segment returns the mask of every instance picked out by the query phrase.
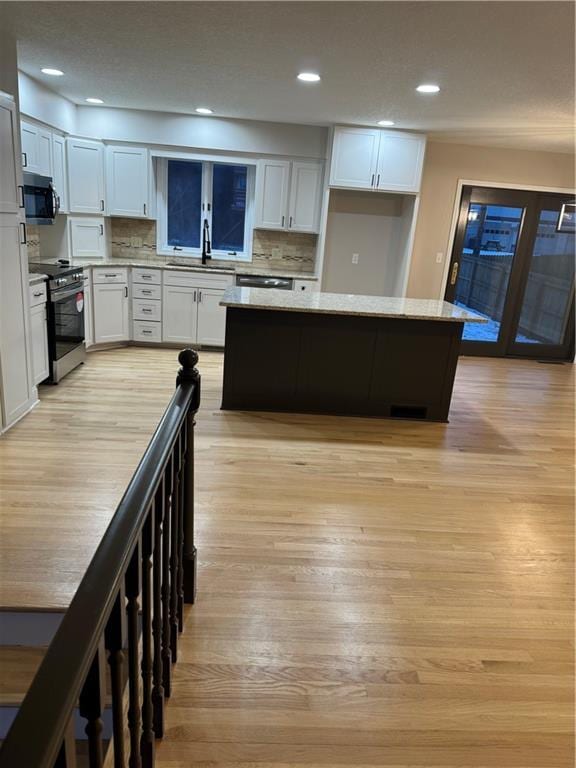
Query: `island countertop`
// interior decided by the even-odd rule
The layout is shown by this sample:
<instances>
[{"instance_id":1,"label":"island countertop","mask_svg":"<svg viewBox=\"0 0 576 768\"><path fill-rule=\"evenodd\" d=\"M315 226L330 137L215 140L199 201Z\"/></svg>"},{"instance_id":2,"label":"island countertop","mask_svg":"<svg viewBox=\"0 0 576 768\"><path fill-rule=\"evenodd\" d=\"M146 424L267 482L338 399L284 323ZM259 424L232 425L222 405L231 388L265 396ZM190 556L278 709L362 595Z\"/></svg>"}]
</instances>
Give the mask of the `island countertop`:
<instances>
[{"instance_id":1,"label":"island countertop","mask_svg":"<svg viewBox=\"0 0 576 768\"><path fill-rule=\"evenodd\" d=\"M369 317L383 317L416 320L427 320L451 322L468 322L483 323L487 320L480 315L441 300L385 297L314 292L296 292L284 290L253 288L230 287L224 294L219 305L233 308L341 315L353 315Z\"/></svg>"}]
</instances>

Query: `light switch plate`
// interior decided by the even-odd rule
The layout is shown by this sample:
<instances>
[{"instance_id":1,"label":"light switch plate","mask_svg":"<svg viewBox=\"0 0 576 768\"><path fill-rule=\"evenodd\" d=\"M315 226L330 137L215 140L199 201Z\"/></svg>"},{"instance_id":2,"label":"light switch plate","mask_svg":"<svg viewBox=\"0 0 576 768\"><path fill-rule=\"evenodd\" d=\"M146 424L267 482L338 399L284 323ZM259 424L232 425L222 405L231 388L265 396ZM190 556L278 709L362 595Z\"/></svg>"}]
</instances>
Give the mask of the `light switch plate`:
<instances>
[{"instance_id":1,"label":"light switch plate","mask_svg":"<svg viewBox=\"0 0 576 768\"><path fill-rule=\"evenodd\" d=\"M354 264L358 264L359 260L359 254L357 253L353 253L352 256L352 263Z\"/></svg>"},{"instance_id":2,"label":"light switch plate","mask_svg":"<svg viewBox=\"0 0 576 768\"><path fill-rule=\"evenodd\" d=\"M436 263L441 264L443 260L444 256L443 252L437 252L436 255Z\"/></svg>"}]
</instances>

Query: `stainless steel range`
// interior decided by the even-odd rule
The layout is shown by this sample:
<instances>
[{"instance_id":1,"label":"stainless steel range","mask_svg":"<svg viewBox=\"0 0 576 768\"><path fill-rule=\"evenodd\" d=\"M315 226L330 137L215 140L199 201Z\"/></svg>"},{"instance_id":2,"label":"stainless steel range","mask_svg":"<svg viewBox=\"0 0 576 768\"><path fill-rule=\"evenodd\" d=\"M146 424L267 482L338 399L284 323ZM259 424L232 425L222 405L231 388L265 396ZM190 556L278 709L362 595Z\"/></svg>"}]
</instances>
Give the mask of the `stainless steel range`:
<instances>
[{"instance_id":1,"label":"stainless steel range","mask_svg":"<svg viewBox=\"0 0 576 768\"><path fill-rule=\"evenodd\" d=\"M83 268L60 262L47 263L29 263L29 272L47 274L49 278L47 285L48 306L47 311L49 357L50 361L50 382L57 383L68 373L85 361L84 291Z\"/></svg>"}]
</instances>

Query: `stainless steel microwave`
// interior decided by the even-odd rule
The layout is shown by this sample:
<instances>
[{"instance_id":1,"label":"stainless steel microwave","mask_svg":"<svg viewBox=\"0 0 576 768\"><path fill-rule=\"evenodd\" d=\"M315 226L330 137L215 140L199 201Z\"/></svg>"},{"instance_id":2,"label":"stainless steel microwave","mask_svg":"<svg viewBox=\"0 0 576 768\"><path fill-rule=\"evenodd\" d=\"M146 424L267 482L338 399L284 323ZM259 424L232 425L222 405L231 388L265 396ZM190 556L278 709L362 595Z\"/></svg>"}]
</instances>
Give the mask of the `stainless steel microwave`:
<instances>
[{"instance_id":1,"label":"stainless steel microwave","mask_svg":"<svg viewBox=\"0 0 576 768\"><path fill-rule=\"evenodd\" d=\"M27 222L33 224L52 224L59 210L60 204L59 198L54 188L52 178L28 172L24 172L23 176L24 186L24 192L25 214Z\"/></svg>"}]
</instances>

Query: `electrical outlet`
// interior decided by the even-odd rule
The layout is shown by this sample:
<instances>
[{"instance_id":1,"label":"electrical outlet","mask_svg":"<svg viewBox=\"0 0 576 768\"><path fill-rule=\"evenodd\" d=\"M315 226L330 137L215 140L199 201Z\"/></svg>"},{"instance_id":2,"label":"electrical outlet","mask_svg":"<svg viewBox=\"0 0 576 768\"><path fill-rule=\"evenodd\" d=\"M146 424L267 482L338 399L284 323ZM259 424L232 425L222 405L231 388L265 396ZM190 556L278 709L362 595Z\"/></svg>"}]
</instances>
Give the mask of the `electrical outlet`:
<instances>
[{"instance_id":1,"label":"electrical outlet","mask_svg":"<svg viewBox=\"0 0 576 768\"><path fill-rule=\"evenodd\" d=\"M357 253L353 253L352 256L352 264L358 264L359 262L359 254Z\"/></svg>"},{"instance_id":2,"label":"electrical outlet","mask_svg":"<svg viewBox=\"0 0 576 768\"><path fill-rule=\"evenodd\" d=\"M141 248L142 246L142 239L143 238L135 236L131 237L131 246L134 248Z\"/></svg>"},{"instance_id":3,"label":"electrical outlet","mask_svg":"<svg viewBox=\"0 0 576 768\"><path fill-rule=\"evenodd\" d=\"M278 247L272 247L271 252L272 258L277 259L281 259L282 255L282 250Z\"/></svg>"},{"instance_id":4,"label":"electrical outlet","mask_svg":"<svg viewBox=\"0 0 576 768\"><path fill-rule=\"evenodd\" d=\"M444 256L443 252L437 252L436 255L436 262L437 264L441 264L443 260Z\"/></svg>"}]
</instances>

